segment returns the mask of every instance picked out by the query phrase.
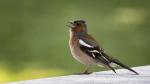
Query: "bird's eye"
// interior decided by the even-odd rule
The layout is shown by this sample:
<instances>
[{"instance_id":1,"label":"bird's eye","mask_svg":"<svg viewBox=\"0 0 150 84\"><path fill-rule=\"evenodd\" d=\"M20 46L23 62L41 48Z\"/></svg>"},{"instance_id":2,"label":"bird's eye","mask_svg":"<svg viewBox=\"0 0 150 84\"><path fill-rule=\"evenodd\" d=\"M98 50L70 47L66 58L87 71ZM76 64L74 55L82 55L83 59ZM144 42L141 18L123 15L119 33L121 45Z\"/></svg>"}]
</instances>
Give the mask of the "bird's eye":
<instances>
[{"instance_id":1,"label":"bird's eye","mask_svg":"<svg viewBox=\"0 0 150 84\"><path fill-rule=\"evenodd\" d=\"M83 21L81 22L84 24L87 22Z\"/></svg>"},{"instance_id":2,"label":"bird's eye","mask_svg":"<svg viewBox=\"0 0 150 84\"><path fill-rule=\"evenodd\" d=\"M80 24L79 23L75 24L79 26Z\"/></svg>"}]
</instances>

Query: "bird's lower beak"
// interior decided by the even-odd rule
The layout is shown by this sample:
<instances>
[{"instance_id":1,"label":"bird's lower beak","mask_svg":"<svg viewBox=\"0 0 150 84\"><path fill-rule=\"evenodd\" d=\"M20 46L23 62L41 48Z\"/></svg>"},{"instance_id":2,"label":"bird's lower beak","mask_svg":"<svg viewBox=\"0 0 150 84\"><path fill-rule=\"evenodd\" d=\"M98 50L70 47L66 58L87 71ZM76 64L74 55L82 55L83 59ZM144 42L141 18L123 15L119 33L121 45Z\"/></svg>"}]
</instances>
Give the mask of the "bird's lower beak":
<instances>
[{"instance_id":1,"label":"bird's lower beak","mask_svg":"<svg viewBox=\"0 0 150 84\"><path fill-rule=\"evenodd\" d=\"M70 24L66 25L70 28L74 28L74 23L70 21L67 22Z\"/></svg>"},{"instance_id":2,"label":"bird's lower beak","mask_svg":"<svg viewBox=\"0 0 150 84\"><path fill-rule=\"evenodd\" d=\"M69 21L68 22L68 23L73 24L73 22Z\"/></svg>"}]
</instances>

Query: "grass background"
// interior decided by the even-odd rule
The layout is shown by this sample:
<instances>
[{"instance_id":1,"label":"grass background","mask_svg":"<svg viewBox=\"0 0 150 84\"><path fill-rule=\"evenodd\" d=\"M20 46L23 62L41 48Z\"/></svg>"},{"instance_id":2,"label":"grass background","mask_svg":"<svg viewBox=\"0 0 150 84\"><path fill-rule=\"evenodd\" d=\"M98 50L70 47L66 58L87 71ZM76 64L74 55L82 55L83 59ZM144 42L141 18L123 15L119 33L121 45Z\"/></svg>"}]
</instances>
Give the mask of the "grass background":
<instances>
[{"instance_id":1,"label":"grass background","mask_svg":"<svg viewBox=\"0 0 150 84\"><path fill-rule=\"evenodd\" d=\"M150 39L150 0L88 0L0 0L0 82L14 81L31 79L47 77L55 76L72 74L77 72L81 72L84 68L84 66L73 59L69 51L68 42L68 29L66 25L68 21L72 20L83 19L87 21L89 31L105 49L108 53L115 57L119 59L124 63L130 66L139 66L146 65L150 64L150 45L149 47ZM95 71L106 70L99 67L93 66L91 71Z\"/></svg>"}]
</instances>

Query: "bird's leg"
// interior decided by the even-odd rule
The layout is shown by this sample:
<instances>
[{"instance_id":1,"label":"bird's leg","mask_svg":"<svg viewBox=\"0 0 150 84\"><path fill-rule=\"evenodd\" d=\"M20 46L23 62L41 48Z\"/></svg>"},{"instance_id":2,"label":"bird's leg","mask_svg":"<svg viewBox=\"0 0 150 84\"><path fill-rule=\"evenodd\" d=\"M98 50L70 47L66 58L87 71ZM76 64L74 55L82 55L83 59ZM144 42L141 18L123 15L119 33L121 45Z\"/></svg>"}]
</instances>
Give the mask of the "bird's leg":
<instances>
[{"instance_id":1,"label":"bird's leg","mask_svg":"<svg viewBox=\"0 0 150 84\"><path fill-rule=\"evenodd\" d=\"M87 74L91 74L93 72L89 72L90 66L87 66L84 72L78 73L75 74L78 75L82 75Z\"/></svg>"},{"instance_id":2,"label":"bird's leg","mask_svg":"<svg viewBox=\"0 0 150 84\"><path fill-rule=\"evenodd\" d=\"M91 74L93 72L89 72L90 66L87 66L84 72L80 73L83 74Z\"/></svg>"}]
</instances>

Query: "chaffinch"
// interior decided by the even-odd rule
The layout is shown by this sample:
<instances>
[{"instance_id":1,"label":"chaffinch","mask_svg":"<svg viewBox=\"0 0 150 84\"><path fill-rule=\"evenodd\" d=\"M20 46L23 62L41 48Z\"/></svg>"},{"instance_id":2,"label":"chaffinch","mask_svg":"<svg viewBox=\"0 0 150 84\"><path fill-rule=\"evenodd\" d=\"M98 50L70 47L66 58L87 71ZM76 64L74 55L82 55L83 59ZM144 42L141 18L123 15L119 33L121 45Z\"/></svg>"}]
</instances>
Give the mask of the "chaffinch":
<instances>
[{"instance_id":1,"label":"chaffinch","mask_svg":"<svg viewBox=\"0 0 150 84\"><path fill-rule=\"evenodd\" d=\"M88 34L86 22L83 20L77 20L73 22L68 22L71 24L69 25L70 29L69 31L70 33L69 46L72 54L75 59L81 63L86 65L87 66L86 70L82 73L80 74L89 74L89 72L88 71L91 65L103 65L105 67L109 68L115 73L116 73L115 69L114 69L112 64L115 64L121 66L121 67L131 71L135 73L135 74L139 74L137 72L125 65L118 60L113 58L107 54L105 53L104 49L99 46L97 42L92 36Z\"/></svg>"}]
</instances>

